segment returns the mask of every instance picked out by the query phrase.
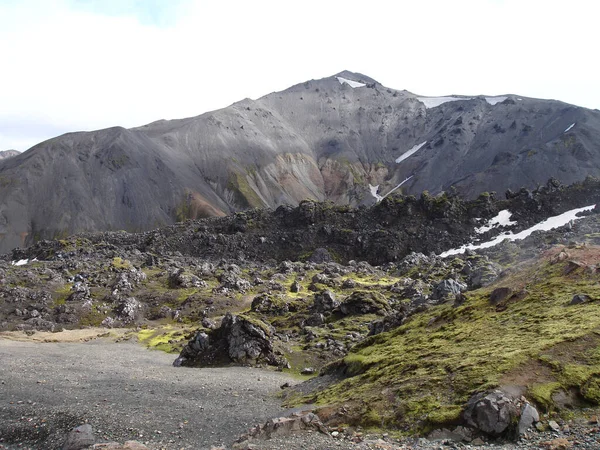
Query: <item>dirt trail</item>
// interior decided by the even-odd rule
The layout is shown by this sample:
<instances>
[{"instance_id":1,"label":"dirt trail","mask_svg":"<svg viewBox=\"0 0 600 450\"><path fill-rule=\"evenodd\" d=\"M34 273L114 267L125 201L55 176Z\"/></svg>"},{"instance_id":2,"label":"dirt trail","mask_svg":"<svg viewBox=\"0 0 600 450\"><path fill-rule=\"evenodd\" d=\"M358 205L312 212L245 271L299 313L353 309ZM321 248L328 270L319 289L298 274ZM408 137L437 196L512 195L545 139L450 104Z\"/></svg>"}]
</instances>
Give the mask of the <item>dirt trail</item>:
<instances>
[{"instance_id":1,"label":"dirt trail","mask_svg":"<svg viewBox=\"0 0 600 450\"><path fill-rule=\"evenodd\" d=\"M203 449L220 444L230 445L236 437L255 424L285 413L277 396L281 384L294 381L288 375L271 371L236 367L208 369L172 368L173 355L148 350L137 344L126 342L118 343L106 338L83 342L43 343L10 339L0 337L0 448L11 448L22 442L21 448L61 448L66 433L71 427L87 422L92 425L98 438L122 442L131 439L147 442L150 448L176 449L185 448Z\"/></svg>"}]
</instances>

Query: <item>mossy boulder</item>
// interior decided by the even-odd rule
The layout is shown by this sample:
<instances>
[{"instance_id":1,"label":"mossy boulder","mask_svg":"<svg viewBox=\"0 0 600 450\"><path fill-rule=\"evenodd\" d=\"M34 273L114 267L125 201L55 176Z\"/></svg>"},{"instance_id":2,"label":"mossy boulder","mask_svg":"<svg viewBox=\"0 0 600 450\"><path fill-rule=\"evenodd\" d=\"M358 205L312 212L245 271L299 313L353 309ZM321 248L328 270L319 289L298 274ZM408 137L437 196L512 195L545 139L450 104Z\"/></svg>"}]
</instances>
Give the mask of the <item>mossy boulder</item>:
<instances>
[{"instance_id":1,"label":"mossy boulder","mask_svg":"<svg viewBox=\"0 0 600 450\"><path fill-rule=\"evenodd\" d=\"M390 310L389 304L383 295L376 292L355 291L340 304L339 309L342 314L347 315L352 315L375 314L386 315Z\"/></svg>"}]
</instances>

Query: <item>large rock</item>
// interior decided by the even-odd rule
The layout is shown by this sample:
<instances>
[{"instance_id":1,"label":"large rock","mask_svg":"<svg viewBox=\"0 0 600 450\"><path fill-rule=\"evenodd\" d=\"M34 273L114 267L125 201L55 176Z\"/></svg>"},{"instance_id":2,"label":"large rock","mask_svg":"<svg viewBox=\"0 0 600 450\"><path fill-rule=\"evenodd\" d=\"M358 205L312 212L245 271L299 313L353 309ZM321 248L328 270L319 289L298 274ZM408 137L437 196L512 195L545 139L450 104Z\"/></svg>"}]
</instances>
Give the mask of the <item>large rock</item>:
<instances>
[{"instance_id":1,"label":"large rock","mask_svg":"<svg viewBox=\"0 0 600 450\"><path fill-rule=\"evenodd\" d=\"M320 432L329 436L329 433L317 415L308 411L307 413L294 413L289 416L270 419L265 423L256 426L250 429L248 433L240 437L236 442L241 443L253 439L270 439L274 437L288 436L291 434L307 430Z\"/></svg>"},{"instance_id":2,"label":"large rock","mask_svg":"<svg viewBox=\"0 0 600 450\"><path fill-rule=\"evenodd\" d=\"M198 333L189 341L173 364L177 366L207 366L225 363L232 363L247 365L255 365L266 364L281 367L288 367L287 361L280 352L274 349L273 342L275 338L274 329L269 325L259 320L246 316L227 313L219 328L207 332L203 331Z\"/></svg>"},{"instance_id":3,"label":"large rock","mask_svg":"<svg viewBox=\"0 0 600 450\"><path fill-rule=\"evenodd\" d=\"M95 439L92 427L90 424L85 424L74 428L68 435L64 445L63 444L62 450L79 450L87 448L95 444Z\"/></svg>"},{"instance_id":4,"label":"large rock","mask_svg":"<svg viewBox=\"0 0 600 450\"><path fill-rule=\"evenodd\" d=\"M384 315L390 310L389 304L383 295L375 292L357 291L354 292L341 303L339 307L341 313L345 315L377 314Z\"/></svg>"},{"instance_id":5,"label":"large rock","mask_svg":"<svg viewBox=\"0 0 600 450\"><path fill-rule=\"evenodd\" d=\"M436 285L433 290L432 298L437 299L442 299L448 296L454 297L457 293L458 294L467 289L466 285L455 280L450 278L450 279L443 280Z\"/></svg>"},{"instance_id":6,"label":"large rock","mask_svg":"<svg viewBox=\"0 0 600 450\"><path fill-rule=\"evenodd\" d=\"M521 414L518 426L518 431L520 435L525 433L533 424L539 422L540 418L537 409L528 403L526 403L521 410Z\"/></svg>"},{"instance_id":7,"label":"large rock","mask_svg":"<svg viewBox=\"0 0 600 450\"><path fill-rule=\"evenodd\" d=\"M328 290L321 292L314 295L314 305L313 307L315 311L321 313L333 310L334 309L339 306L339 301L337 301L335 294L331 291Z\"/></svg>"},{"instance_id":8,"label":"large rock","mask_svg":"<svg viewBox=\"0 0 600 450\"><path fill-rule=\"evenodd\" d=\"M508 397L501 391L497 390L487 394L484 393L473 396L467 403L463 416L466 424L487 434L496 436L506 432L515 421L518 416L518 410L512 399Z\"/></svg>"}]
</instances>

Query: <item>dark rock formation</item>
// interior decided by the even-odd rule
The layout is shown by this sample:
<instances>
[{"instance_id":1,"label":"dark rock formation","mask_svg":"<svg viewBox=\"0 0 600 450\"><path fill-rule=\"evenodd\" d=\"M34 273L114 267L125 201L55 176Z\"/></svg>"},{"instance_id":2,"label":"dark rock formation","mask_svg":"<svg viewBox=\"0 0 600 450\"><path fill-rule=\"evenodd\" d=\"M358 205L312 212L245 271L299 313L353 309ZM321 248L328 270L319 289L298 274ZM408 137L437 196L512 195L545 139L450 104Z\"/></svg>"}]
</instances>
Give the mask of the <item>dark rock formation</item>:
<instances>
[{"instance_id":1,"label":"dark rock formation","mask_svg":"<svg viewBox=\"0 0 600 450\"><path fill-rule=\"evenodd\" d=\"M287 366L287 360L273 347L274 333L273 328L264 322L245 316L227 313L219 328L206 332L198 332L185 347L174 363L175 366L207 366L222 363L229 361L238 364L247 365L266 364L281 367Z\"/></svg>"}]
</instances>

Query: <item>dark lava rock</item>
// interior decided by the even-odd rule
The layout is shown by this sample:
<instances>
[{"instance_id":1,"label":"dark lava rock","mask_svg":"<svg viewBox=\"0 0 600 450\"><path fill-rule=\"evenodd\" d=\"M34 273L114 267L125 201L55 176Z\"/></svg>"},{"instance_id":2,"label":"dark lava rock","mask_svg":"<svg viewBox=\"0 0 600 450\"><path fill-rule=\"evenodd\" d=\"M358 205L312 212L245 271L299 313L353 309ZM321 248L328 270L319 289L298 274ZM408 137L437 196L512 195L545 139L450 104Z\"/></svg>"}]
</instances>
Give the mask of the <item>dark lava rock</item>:
<instances>
[{"instance_id":1,"label":"dark lava rock","mask_svg":"<svg viewBox=\"0 0 600 450\"><path fill-rule=\"evenodd\" d=\"M274 295L262 294L255 297L252 302L251 309L253 311L269 315L281 315L285 314L289 312L289 305L284 299Z\"/></svg>"},{"instance_id":2,"label":"dark lava rock","mask_svg":"<svg viewBox=\"0 0 600 450\"><path fill-rule=\"evenodd\" d=\"M336 299L336 295L331 291L327 290L322 292L314 294L314 306L315 311L320 312L325 312L330 311L334 309L339 306L339 302Z\"/></svg>"},{"instance_id":3,"label":"dark lava rock","mask_svg":"<svg viewBox=\"0 0 600 450\"><path fill-rule=\"evenodd\" d=\"M272 342L275 337L274 330L271 326L261 321L244 316L227 313L222 322L220 327L207 333L199 332L189 341L173 364L177 366L205 366L232 362L245 365L255 365L266 364L284 368L289 365L286 359L279 352L275 350Z\"/></svg>"},{"instance_id":4,"label":"dark lava rock","mask_svg":"<svg viewBox=\"0 0 600 450\"><path fill-rule=\"evenodd\" d=\"M468 401L464 412L463 417L467 425L477 429L487 434L497 436L507 431L511 425L514 425L518 416L518 410L512 399L507 397L502 391L494 391L490 393L481 393L474 396Z\"/></svg>"},{"instance_id":5,"label":"dark lava rock","mask_svg":"<svg viewBox=\"0 0 600 450\"><path fill-rule=\"evenodd\" d=\"M455 295L460 293L465 290L468 286L453 279L447 279L443 280L434 287L433 291L432 298L437 299L442 299L450 295Z\"/></svg>"},{"instance_id":6,"label":"dark lava rock","mask_svg":"<svg viewBox=\"0 0 600 450\"><path fill-rule=\"evenodd\" d=\"M570 305L574 305L591 302L592 298L588 295L584 294L575 294L570 302Z\"/></svg>"}]
</instances>

